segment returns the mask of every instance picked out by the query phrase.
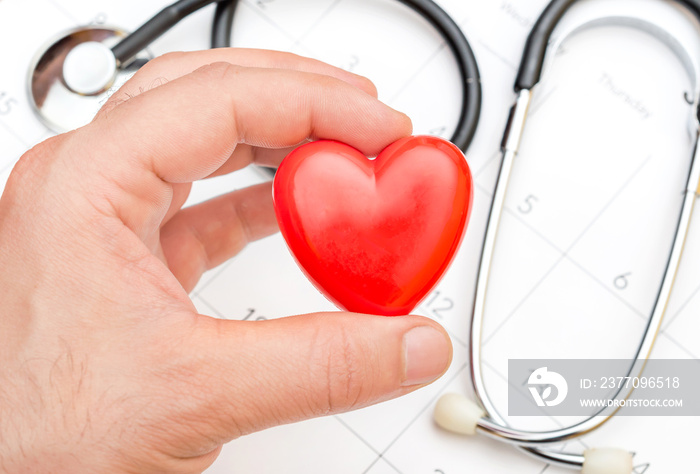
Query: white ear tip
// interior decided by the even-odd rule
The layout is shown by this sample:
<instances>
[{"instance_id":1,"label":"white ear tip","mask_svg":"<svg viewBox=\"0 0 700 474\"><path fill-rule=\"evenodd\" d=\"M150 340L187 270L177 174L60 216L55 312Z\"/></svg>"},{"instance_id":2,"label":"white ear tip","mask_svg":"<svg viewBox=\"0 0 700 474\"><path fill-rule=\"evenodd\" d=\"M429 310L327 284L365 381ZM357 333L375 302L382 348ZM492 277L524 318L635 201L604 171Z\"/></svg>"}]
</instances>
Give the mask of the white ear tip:
<instances>
[{"instance_id":1,"label":"white ear tip","mask_svg":"<svg viewBox=\"0 0 700 474\"><path fill-rule=\"evenodd\" d=\"M473 435L475 434L478 421L486 415L483 409L473 402L462 395L449 393L442 396L438 401L435 407L434 414L434 421L441 427L449 431L466 435Z\"/></svg>"},{"instance_id":2,"label":"white ear tip","mask_svg":"<svg viewBox=\"0 0 700 474\"><path fill-rule=\"evenodd\" d=\"M584 456L585 461L582 470L582 474L633 474L633 454L623 450L611 448L598 448L585 451Z\"/></svg>"}]
</instances>

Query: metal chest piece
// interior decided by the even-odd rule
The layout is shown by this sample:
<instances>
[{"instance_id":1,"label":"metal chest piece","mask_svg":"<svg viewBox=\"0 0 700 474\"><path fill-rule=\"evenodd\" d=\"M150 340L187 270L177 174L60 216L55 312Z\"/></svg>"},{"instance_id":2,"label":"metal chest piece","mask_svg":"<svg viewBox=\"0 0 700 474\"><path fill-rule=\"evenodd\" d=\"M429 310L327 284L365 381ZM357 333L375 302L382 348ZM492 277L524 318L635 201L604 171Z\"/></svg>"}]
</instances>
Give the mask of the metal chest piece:
<instances>
[{"instance_id":1,"label":"metal chest piece","mask_svg":"<svg viewBox=\"0 0 700 474\"><path fill-rule=\"evenodd\" d=\"M51 41L37 54L30 67L27 82L30 104L37 117L49 128L55 132L60 133L75 129L89 123L108 98L152 57L144 50L126 65L119 64L110 49L128 34L124 30L102 26L88 26L70 30Z\"/></svg>"}]
</instances>

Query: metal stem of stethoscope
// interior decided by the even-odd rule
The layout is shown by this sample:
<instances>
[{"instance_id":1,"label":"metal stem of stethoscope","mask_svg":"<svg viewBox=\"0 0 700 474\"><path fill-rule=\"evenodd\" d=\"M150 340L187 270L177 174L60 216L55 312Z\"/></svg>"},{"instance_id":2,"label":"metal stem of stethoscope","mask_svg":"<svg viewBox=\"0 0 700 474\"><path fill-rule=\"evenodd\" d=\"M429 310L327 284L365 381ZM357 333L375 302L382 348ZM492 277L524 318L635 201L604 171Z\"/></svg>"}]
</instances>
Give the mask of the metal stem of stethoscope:
<instances>
[{"instance_id":1,"label":"metal stem of stethoscope","mask_svg":"<svg viewBox=\"0 0 700 474\"><path fill-rule=\"evenodd\" d=\"M436 421L445 420L447 413L457 406L461 419L447 428L466 433L479 432L493 438L515 445L538 459L567 468L581 469L586 463L586 456L547 450L546 445L564 442L591 432L609 420L620 408L612 407L601 410L595 415L573 426L544 432L532 432L509 428L487 393L482 370L481 351L482 329L489 275L508 184L512 168L518 153L532 96L532 87L539 82L550 35L561 17L574 0L555 0L548 5L529 38L516 85L517 100L511 112L502 144L503 157L486 229L475 293L470 339L470 360L472 384L482 410L480 415L477 408L458 405L448 394L443 407L436 407ZM698 93L696 89L692 127L695 143L684 198L672 247L656 300L642 339L627 375L634 376L641 373L651 353L656 337L659 332L681 258L696 198L700 190L700 127L698 123ZM693 77L697 90L699 75L698 70L685 49L669 34L651 23L632 17L615 17L592 20L561 35L549 52L551 58L566 37L582 28L599 24L618 23L638 26L665 40L680 58ZM630 388L617 391L614 398L620 400L628 398L634 389ZM700 2L683 2L700 18ZM631 471L632 455L628 454L618 466L624 465L624 471ZM598 460L596 466L606 465Z\"/></svg>"},{"instance_id":2,"label":"metal stem of stethoscope","mask_svg":"<svg viewBox=\"0 0 700 474\"><path fill-rule=\"evenodd\" d=\"M546 457L548 461L562 465L579 467L583 465L583 456L545 451L534 447L569 440L595 430L611 418L619 408L604 410L597 415L571 427L547 432L529 432L508 428L487 394L481 368L481 343L484 308L491 264L500 220L511 170L517 154L531 96L531 90L521 90L514 108L503 148L503 160L495 193L483 248L482 259L480 264L471 330L471 349L470 356L472 380L477 397L488 416L477 423L477 429L487 435L523 447L533 447L526 450L538 457ZM685 195L674 242L660 289L642 341L635 357L636 362L630 369L628 375L632 376L641 372L650 354L661 325L682 253L700 183L700 154L696 135L696 144L689 173ZM632 393L631 389L617 394L616 398L626 398Z\"/></svg>"}]
</instances>

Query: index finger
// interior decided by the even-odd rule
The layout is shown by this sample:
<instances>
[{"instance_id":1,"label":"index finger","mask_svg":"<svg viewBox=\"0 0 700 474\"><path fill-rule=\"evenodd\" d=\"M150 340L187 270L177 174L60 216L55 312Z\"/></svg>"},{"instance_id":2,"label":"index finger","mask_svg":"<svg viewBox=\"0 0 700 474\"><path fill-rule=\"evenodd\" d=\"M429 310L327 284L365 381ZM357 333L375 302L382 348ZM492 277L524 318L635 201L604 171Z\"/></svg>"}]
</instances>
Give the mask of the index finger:
<instances>
[{"instance_id":1,"label":"index finger","mask_svg":"<svg viewBox=\"0 0 700 474\"><path fill-rule=\"evenodd\" d=\"M158 57L150 61L139 70L129 81L110 97L101 110L108 111L117 104L137 95L141 91L151 89L167 81L173 80L190 73L203 66L217 62L226 62L240 66L264 68L287 69L326 75L337 78L355 86L377 98L377 90L373 83L368 79L320 61L291 53L278 51L240 48L218 48L209 50L190 52L171 52Z\"/></svg>"},{"instance_id":2,"label":"index finger","mask_svg":"<svg viewBox=\"0 0 700 474\"><path fill-rule=\"evenodd\" d=\"M99 156L100 166L118 179L118 188L136 193L162 205L165 195L154 192L154 175L167 183L191 182L206 177L219 168L230 156L238 143L273 148L290 147L307 139L325 138L344 142L371 156L377 154L387 145L411 133L410 119L357 88L341 80L323 75L280 69L247 68L224 63L214 63L128 100L79 130L80 134L94 134L83 142L95 142L95 137L99 137L102 152ZM133 204L133 197L121 203L110 202L114 207L128 213L127 204ZM117 200L120 193L112 193L109 198ZM141 207L139 220L147 219Z\"/></svg>"}]
</instances>

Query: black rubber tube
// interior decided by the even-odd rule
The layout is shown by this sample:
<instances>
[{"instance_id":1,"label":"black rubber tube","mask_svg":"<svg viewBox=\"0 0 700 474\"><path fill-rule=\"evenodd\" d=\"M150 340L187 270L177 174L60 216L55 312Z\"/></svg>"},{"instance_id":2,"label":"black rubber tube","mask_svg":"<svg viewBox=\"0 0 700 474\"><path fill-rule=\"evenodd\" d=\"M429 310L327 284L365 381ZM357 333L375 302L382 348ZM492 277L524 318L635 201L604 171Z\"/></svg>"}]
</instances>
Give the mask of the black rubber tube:
<instances>
[{"instance_id":1,"label":"black rubber tube","mask_svg":"<svg viewBox=\"0 0 700 474\"><path fill-rule=\"evenodd\" d=\"M431 0L398 0L415 11L431 23L441 35L455 56L463 83L463 93L459 120L451 141L461 149L466 152L473 139L479 120L481 105L481 89L480 76L477 61L467 40L460 28L446 12ZM124 64L182 19L199 9L216 2L218 4L215 11L211 35L211 46L215 48L231 46L232 25L238 0L179 0L161 11L135 31L112 48L113 53L120 64Z\"/></svg>"},{"instance_id":2,"label":"black rubber tube","mask_svg":"<svg viewBox=\"0 0 700 474\"><path fill-rule=\"evenodd\" d=\"M540 80L549 40L556 26L567 11L578 0L553 0L547 6L536 22L527 40L515 84L516 93L524 89L532 89ZM677 0L677 2L685 6L700 20L700 0Z\"/></svg>"},{"instance_id":3,"label":"black rubber tube","mask_svg":"<svg viewBox=\"0 0 700 474\"><path fill-rule=\"evenodd\" d=\"M539 82L550 37L554 29L568 9L577 0L555 0L549 3L536 22L530 33L526 42L524 51L516 79L515 88L516 92L525 89L530 89Z\"/></svg>"},{"instance_id":4,"label":"black rubber tube","mask_svg":"<svg viewBox=\"0 0 700 474\"><path fill-rule=\"evenodd\" d=\"M463 94L460 115L456 128L452 136L451 141L466 153L475 135L479 120L481 105L481 80L477 62L469 43L460 28L448 14L434 2L429 0L398 0L417 12L432 24L444 39L451 50L458 64L459 69L463 84Z\"/></svg>"},{"instance_id":5,"label":"black rubber tube","mask_svg":"<svg viewBox=\"0 0 700 474\"><path fill-rule=\"evenodd\" d=\"M232 30L234 17L238 2L238 0L230 0L226 1L218 2L215 12L212 26L211 39L211 48L231 47Z\"/></svg>"},{"instance_id":6,"label":"black rubber tube","mask_svg":"<svg viewBox=\"0 0 700 474\"><path fill-rule=\"evenodd\" d=\"M210 4L221 0L180 0L166 7L113 47L112 51L119 64L125 64L136 55L181 20L198 10Z\"/></svg>"},{"instance_id":7,"label":"black rubber tube","mask_svg":"<svg viewBox=\"0 0 700 474\"><path fill-rule=\"evenodd\" d=\"M463 83L463 93L459 120L451 141L461 149L466 152L472 141L478 125L481 106L481 87L480 76L477 61L467 40L460 28L449 15L431 0L398 0L415 11L431 23L441 35L456 58ZM231 47L231 25L235 12L237 0L220 2L217 7L212 35L212 47Z\"/></svg>"}]
</instances>

